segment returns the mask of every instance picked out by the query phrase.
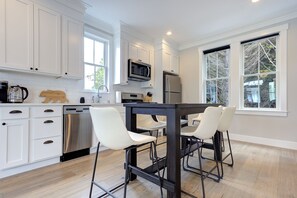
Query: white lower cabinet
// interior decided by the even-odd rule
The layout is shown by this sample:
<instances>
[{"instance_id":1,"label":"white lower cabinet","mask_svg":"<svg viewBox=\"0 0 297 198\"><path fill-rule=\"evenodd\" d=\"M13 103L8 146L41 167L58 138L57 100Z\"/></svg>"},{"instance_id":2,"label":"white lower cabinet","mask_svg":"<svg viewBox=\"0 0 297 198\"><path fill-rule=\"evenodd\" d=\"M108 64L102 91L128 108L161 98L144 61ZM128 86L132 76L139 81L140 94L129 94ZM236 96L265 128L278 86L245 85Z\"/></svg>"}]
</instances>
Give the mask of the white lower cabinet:
<instances>
[{"instance_id":1,"label":"white lower cabinet","mask_svg":"<svg viewBox=\"0 0 297 198\"><path fill-rule=\"evenodd\" d=\"M0 128L0 170L14 167L22 165L28 163L28 159L29 153L28 155L29 139L29 107L12 107L14 108L6 107L0 107L0 119L1 123Z\"/></svg>"},{"instance_id":2,"label":"white lower cabinet","mask_svg":"<svg viewBox=\"0 0 297 198\"><path fill-rule=\"evenodd\" d=\"M53 157L60 156L61 154L62 137L60 136L56 136L58 137L51 137L33 140L31 140L30 147L31 152L30 153L30 162L33 162L48 159Z\"/></svg>"},{"instance_id":3,"label":"white lower cabinet","mask_svg":"<svg viewBox=\"0 0 297 198\"><path fill-rule=\"evenodd\" d=\"M50 106L42 106L40 107L31 107L30 110L31 117L30 124L30 162L34 162L55 157L62 156L62 107Z\"/></svg>"},{"instance_id":4,"label":"white lower cabinet","mask_svg":"<svg viewBox=\"0 0 297 198\"><path fill-rule=\"evenodd\" d=\"M5 169L14 167L26 164L28 163L28 159L29 133L29 120L27 119L22 119L20 120L3 120L1 121L0 140L0 169Z\"/></svg>"},{"instance_id":5,"label":"white lower cabinet","mask_svg":"<svg viewBox=\"0 0 297 198\"><path fill-rule=\"evenodd\" d=\"M17 105L9 107L0 107L0 176L5 175L4 171L12 172L12 168L17 168L24 165L28 165L31 163L58 157L62 155L62 106L29 106L25 107L23 106L19 107Z\"/></svg>"}]
</instances>

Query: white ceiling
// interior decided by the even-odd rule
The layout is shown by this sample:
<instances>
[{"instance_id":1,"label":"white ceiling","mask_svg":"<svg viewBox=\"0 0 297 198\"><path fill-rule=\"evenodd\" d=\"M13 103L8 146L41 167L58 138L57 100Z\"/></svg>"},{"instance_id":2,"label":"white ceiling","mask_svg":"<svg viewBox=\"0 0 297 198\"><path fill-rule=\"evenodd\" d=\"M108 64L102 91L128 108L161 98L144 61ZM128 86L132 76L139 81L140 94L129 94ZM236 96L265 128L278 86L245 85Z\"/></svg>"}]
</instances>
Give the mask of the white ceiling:
<instances>
[{"instance_id":1,"label":"white ceiling","mask_svg":"<svg viewBox=\"0 0 297 198\"><path fill-rule=\"evenodd\" d=\"M259 23L289 14L297 12L297 0L261 0L257 3L251 3L251 0L82 0L90 5L86 12L90 15L99 19L102 21L112 25L116 25L121 21L130 26L134 29L149 36L153 39L160 39L166 37L165 33L169 30L174 34L171 37L177 44L182 45L194 41L204 39L210 36L234 30Z\"/></svg>"}]
</instances>

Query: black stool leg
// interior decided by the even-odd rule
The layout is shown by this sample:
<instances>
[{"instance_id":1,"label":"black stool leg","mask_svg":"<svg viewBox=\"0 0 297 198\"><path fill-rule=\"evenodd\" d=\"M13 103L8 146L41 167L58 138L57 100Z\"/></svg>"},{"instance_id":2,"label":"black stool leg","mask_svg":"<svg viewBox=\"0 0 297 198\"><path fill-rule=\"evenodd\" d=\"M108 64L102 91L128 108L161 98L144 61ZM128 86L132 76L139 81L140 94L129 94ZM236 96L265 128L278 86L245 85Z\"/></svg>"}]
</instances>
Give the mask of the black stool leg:
<instances>
[{"instance_id":1,"label":"black stool leg","mask_svg":"<svg viewBox=\"0 0 297 198\"><path fill-rule=\"evenodd\" d=\"M97 163L97 161L99 153L100 142L98 142L96 154L94 165L93 170L92 178L90 191L89 196L89 198L91 198L92 194L93 187L95 176L96 169Z\"/></svg>"},{"instance_id":2,"label":"black stool leg","mask_svg":"<svg viewBox=\"0 0 297 198\"><path fill-rule=\"evenodd\" d=\"M124 198L126 198L127 186L128 182L129 184L130 176L130 164L127 162L129 162L128 158L129 159L130 150L132 149L127 149L125 155L125 165L126 163L125 177L124 192Z\"/></svg>"},{"instance_id":3,"label":"black stool leg","mask_svg":"<svg viewBox=\"0 0 297 198\"><path fill-rule=\"evenodd\" d=\"M159 160L157 155L156 144L155 142L152 142L154 150L154 156L156 160L157 168L158 175L160 183L160 187L161 197L163 198L163 194L162 185L163 182L162 181L161 174L160 176ZM152 161L154 161L153 159ZM163 174L164 176L164 173Z\"/></svg>"},{"instance_id":4,"label":"black stool leg","mask_svg":"<svg viewBox=\"0 0 297 198\"><path fill-rule=\"evenodd\" d=\"M218 181L217 181L218 183L223 176L223 170L222 159L220 162L222 171L222 175L220 175L220 173L218 163L217 155L216 150L216 146L214 140L214 138L212 138L214 149L214 157L216 164L218 176ZM220 148L220 153L221 151L221 146Z\"/></svg>"},{"instance_id":5,"label":"black stool leg","mask_svg":"<svg viewBox=\"0 0 297 198\"><path fill-rule=\"evenodd\" d=\"M227 135L228 141L230 151L231 159L231 164L227 164L232 167L233 167L234 163L233 155L230 141L229 134L228 130L226 131Z\"/></svg>"},{"instance_id":6,"label":"black stool leg","mask_svg":"<svg viewBox=\"0 0 297 198\"><path fill-rule=\"evenodd\" d=\"M201 179L202 190L203 198L205 198L205 194L204 183L204 177L202 165L201 158L201 152L199 148L199 141L197 140L196 139L197 143L198 157L200 169L200 173Z\"/></svg>"}]
</instances>

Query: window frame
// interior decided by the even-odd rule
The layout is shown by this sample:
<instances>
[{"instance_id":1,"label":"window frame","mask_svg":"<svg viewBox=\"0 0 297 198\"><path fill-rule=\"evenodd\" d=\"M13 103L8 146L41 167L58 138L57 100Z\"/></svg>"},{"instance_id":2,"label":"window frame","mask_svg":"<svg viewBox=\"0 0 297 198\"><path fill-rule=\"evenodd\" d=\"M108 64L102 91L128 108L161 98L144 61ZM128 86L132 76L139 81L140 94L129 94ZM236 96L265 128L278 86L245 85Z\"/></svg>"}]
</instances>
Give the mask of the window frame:
<instances>
[{"instance_id":1,"label":"window frame","mask_svg":"<svg viewBox=\"0 0 297 198\"><path fill-rule=\"evenodd\" d=\"M230 45L230 61L229 76L230 74L229 83L229 106L237 106L236 114L251 115L278 116L287 116L288 112L287 111L287 38L288 24L281 25L254 31L251 33L242 34L231 38L219 39L218 41L208 44L202 45L198 48L199 64L199 83L201 88L199 90L199 102L205 102L204 91L203 87L205 87L203 80L204 76L203 55L203 51L209 49L214 48L225 45ZM278 61L279 67L276 75L278 75L278 88L277 92L278 98L278 108L272 109L252 109L242 108L242 104L243 97L241 85L243 83L241 78L243 61L242 58L243 56L241 48L241 42L244 41L264 36L270 35L275 33L279 33L279 51L277 59Z\"/></svg>"},{"instance_id":2,"label":"window frame","mask_svg":"<svg viewBox=\"0 0 297 198\"><path fill-rule=\"evenodd\" d=\"M104 66L99 65L91 63L85 62L85 60L83 60L83 66L85 71L85 64L97 67L104 67L105 69L105 80L104 78L105 84L104 84L110 91L110 85L109 81L111 73L110 75L110 73L111 55L112 36L109 35L97 29L90 26L85 26L84 31L84 37L103 43L104 43ZM91 92L95 93L99 90L95 89L86 89L85 86L85 77L83 80L84 92ZM102 93L108 93L106 89L101 90L103 91L99 91ZM95 49L96 48L92 49L95 50Z\"/></svg>"},{"instance_id":3,"label":"window frame","mask_svg":"<svg viewBox=\"0 0 297 198\"><path fill-rule=\"evenodd\" d=\"M241 93L240 98L240 109L244 110L248 110L253 111L253 110L260 111L276 111L280 109L280 105L279 101L280 95L280 89L279 87L281 83L280 82L279 75L278 75L280 67L280 57L279 52L280 54L280 48L279 50L280 45L279 41L280 39L280 35L271 35L272 36L267 35L267 38L275 37L276 36L276 46L277 44L276 52L277 56L276 57L276 68L275 72L268 72L269 74L273 74L272 73L276 75L276 108L266 108L260 107L254 108L248 107L244 107L244 77L253 76L261 76L260 72L259 71L259 67L257 74L244 74L244 44L246 43L253 42L253 41L249 41L241 44L240 51L241 49L241 59L240 72L241 70L240 79L241 77L240 84ZM257 39L257 38L254 39L254 41L261 40L263 39L261 38ZM260 104L259 101L258 104Z\"/></svg>"},{"instance_id":4,"label":"window frame","mask_svg":"<svg viewBox=\"0 0 297 198\"><path fill-rule=\"evenodd\" d=\"M231 53L230 45L224 45L226 46L221 46L214 48L206 50L203 50L202 62L203 62L203 83L203 102L205 102L206 104L207 96L206 98L207 91L206 89L207 81L211 81L215 80L216 82L216 101L218 97L217 84L218 86L218 80L228 79L228 104L230 101L229 102L230 94L230 54L231 56L230 51ZM229 55L229 60L228 75L225 77L218 77L218 62L216 65L216 77L211 79L207 78L207 59L205 56L208 54L221 51L223 50L229 50L228 57ZM216 57L216 61L218 61L218 57ZM212 51L213 52L208 52L208 51Z\"/></svg>"}]
</instances>

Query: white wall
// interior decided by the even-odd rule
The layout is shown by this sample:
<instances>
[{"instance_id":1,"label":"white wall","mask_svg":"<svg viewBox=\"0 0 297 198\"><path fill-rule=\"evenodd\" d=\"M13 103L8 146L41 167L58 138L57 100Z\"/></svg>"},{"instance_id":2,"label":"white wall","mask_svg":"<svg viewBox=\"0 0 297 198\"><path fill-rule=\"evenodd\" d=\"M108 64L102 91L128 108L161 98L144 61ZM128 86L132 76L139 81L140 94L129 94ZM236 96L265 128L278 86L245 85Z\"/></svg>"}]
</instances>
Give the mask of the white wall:
<instances>
[{"instance_id":1,"label":"white wall","mask_svg":"<svg viewBox=\"0 0 297 198\"><path fill-rule=\"evenodd\" d=\"M233 139L235 139L252 142L289 148L297 149L297 131L296 127L297 115L297 106L296 102L297 94L296 88L297 82L296 76L297 72L297 19L294 19L286 22L289 23L288 36L288 41L287 68L288 72L287 87L287 92L288 116L284 117L272 116L240 115L235 115L230 132ZM198 94L201 87L198 83L199 70L198 55L198 46L192 48L180 51L180 71L183 85L183 102L198 102L199 98Z\"/></svg>"}]
</instances>

